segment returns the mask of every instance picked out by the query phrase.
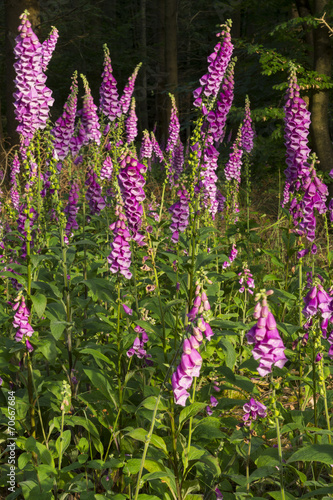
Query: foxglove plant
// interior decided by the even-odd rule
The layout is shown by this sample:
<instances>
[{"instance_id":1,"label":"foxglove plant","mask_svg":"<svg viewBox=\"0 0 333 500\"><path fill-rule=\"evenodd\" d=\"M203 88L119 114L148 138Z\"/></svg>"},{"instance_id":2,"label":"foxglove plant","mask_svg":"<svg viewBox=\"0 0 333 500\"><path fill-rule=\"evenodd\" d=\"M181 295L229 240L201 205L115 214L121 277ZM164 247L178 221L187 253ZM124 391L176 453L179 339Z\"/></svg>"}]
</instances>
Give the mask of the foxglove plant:
<instances>
[{"instance_id":1,"label":"foxglove plant","mask_svg":"<svg viewBox=\"0 0 333 500\"><path fill-rule=\"evenodd\" d=\"M149 135L149 131L145 130L143 132L143 137L141 145L140 156L140 160L145 159L145 158L149 160L152 158L153 150L153 145Z\"/></svg>"},{"instance_id":2,"label":"foxglove plant","mask_svg":"<svg viewBox=\"0 0 333 500\"><path fill-rule=\"evenodd\" d=\"M68 243L69 237L73 235L73 231L79 228L76 218L79 209L78 205L79 195L79 186L77 182L73 180L69 193L67 206L65 207L64 212L67 216L67 221L65 229L65 242Z\"/></svg>"},{"instance_id":3,"label":"foxglove plant","mask_svg":"<svg viewBox=\"0 0 333 500\"><path fill-rule=\"evenodd\" d=\"M241 175L242 159L243 151L241 148L241 133L242 127L240 127L235 141L233 145L232 150L230 154L229 159L225 167L224 172L227 182L227 198L226 202L227 206L228 220L230 216L234 216L235 223L238 219L237 213L239 212L238 203L238 193L241 179Z\"/></svg>"},{"instance_id":4,"label":"foxglove plant","mask_svg":"<svg viewBox=\"0 0 333 500\"><path fill-rule=\"evenodd\" d=\"M239 273L238 274L239 278L240 276L239 283L241 286L239 290L240 293L244 293L246 291L252 295L253 295L253 290L255 287L253 276L249 269L248 269L246 263L243 267L243 271Z\"/></svg>"},{"instance_id":5,"label":"foxglove plant","mask_svg":"<svg viewBox=\"0 0 333 500\"><path fill-rule=\"evenodd\" d=\"M153 157L154 158L158 159L160 163L162 163L164 162L164 158L163 153L157 141L153 132L151 132L151 141L152 145Z\"/></svg>"},{"instance_id":6,"label":"foxglove plant","mask_svg":"<svg viewBox=\"0 0 333 500\"><path fill-rule=\"evenodd\" d=\"M120 160L120 171L118 177L118 181L124 205L127 222L129 228L133 239L141 246L145 244L143 241L143 237L139 232L142 222L143 210L142 203L145 199L145 194L143 188L145 181L143 174L147 172L147 167L134 158L129 155L124 155Z\"/></svg>"},{"instance_id":7,"label":"foxglove plant","mask_svg":"<svg viewBox=\"0 0 333 500\"><path fill-rule=\"evenodd\" d=\"M90 210L92 215L98 214L104 209L106 205L105 200L102 195L102 189L98 181L98 177L92 167L87 173L87 177L84 185L88 186L86 193L86 198L89 203Z\"/></svg>"},{"instance_id":8,"label":"foxglove plant","mask_svg":"<svg viewBox=\"0 0 333 500\"><path fill-rule=\"evenodd\" d=\"M176 405L185 406L187 400L190 395L188 391L192 384L193 378L199 376L202 363L202 358L199 352L200 345L202 344L204 334L208 342L213 335L213 332L208 322L205 321L203 315L204 311L208 311L210 307L206 294L203 290L200 295L200 285L197 284L192 308L187 315L190 323L189 329L192 333L189 338L185 338L183 345L183 352L181 357L181 361L173 375L171 380Z\"/></svg>"},{"instance_id":9,"label":"foxglove plant","mask_svg":"<svg viewBox=\"0 0 333 500\"><path fill-rule=\"evenodd\" d=\"M97 107L94 103L90 88L87 80L85 76L81 74L81 77L83 81L85 92L83 99L82 120L82 126L84 130L85 134L84 141L84 146L90 142L94 142L98 145L100 145L101 137L100 126L97 113Z\"/></svg>"},{"instance_id":10,"label":"foxglove plant","mask_svg":"<svg viewBox=\"0 0 333 500\"><path fill-rule=\"evenodd\" d=\"M218 178L215 172L219 164L217 164L219 153L213 144L213 139L210 135L206 141L206 146L203 151L202 166L200 172L200 182L199 184L202 188L202 200L205 207L207 208L211 215L214 221L218 210L217 191L216 182Z\"/></svg>"},{"instance_id":11,"label":"foxglove plant","mask_svg":"<svg viewBox=\"0 0 333 500\"><path fill-rule=\"evenodd\" d=\"M125 127L126 127L127 143L129 144L133 142L136 138L138 133L137 124L138 119L136 114L135 107L135 100L136 99L132 98L130 110L129 115L126 120Z\"/></svg>"},{"instance_id":12,"label":"foxglove plant","mask_svg":"<svg viewBox=\"0 0 333 500\"><path fill-rule=\"evenodd\" d=\"M222 267L225 269L228 267L230 267L231 264L235 259L237 257L238 251L235 244L233 244L232 247L231 252L228 258L229 262L227 261L224 262Z\"/></svg>"},{"instance_id":13,"label":"foxglove plant","mask_svg":"<svg viewBox=\"0 0 333 500\"><path fill-rule=\"evenodd\" d=\"M243 408L244 414L242 418L246 426L251 426L252 422L256 420L258 419L256 418L266 418L267 414L267 407L258 401L257 401L253 398L251 398L249 402L244 405Z\"/></svg>"},{"instance_id":14,"label":"foxglove plant","mask_svg":"<svg viewBox=\"0 0 333 500\"><path fill-rule=\"evenodd\" d=\"M57 28L53 27L49 35L48 39L45 40L42 44L42 65L43 71L46 71L49 63L52 57L52 55L55 49L59 35Z\"/></svg>"},{"instance_id":15,"label":"foxglove plant","mask_svg":"<svg viewBox=\"0 0 333 500\"><path fill-rule=\"evenodd\" d=\"M208 134L211 134L217 146L224 140L225 128L228 113L229 113L234 97L234 69L236 58L234 58L229 64L226 74L223 81L220 94L216 104L216 109L211 111L207 114L208 128Z\"/></svg>"},{"instance_id":16,"label":"foxglove plant","mask_svg":"<svg viewBox=\"0 0 333 500\"><path fill-rule=\"evenodd\" d=\"M134 330L138 335L135 339L132 347L127 351L127 355L129 358L135 355L140 359L148 359L152 357L152 355L151 354L147 354L146 350L144 348L149 339L146 331L141 327L137 325L134 329Z\"/></svg>"},{"instance_id":17,"label":"foxglove plant","mask_svg":"<svg viewBox=\"0 0 333 500\"><path fill-rule=\"evenodd\" d=\"M29 352L31 352L33 349L28 339L35 332L29 322L30 312L25 303L24 295L19 295L15 302L16 302L12 309L16 312L13 319L13 325L17 330L15 336L15 340L18 342L24 341Z\"/></svg>"},{"instance_id":18,"label":"foxglove plant","mask_svg":"<svg viewBox=\"0 0 333 500\"><path fill-rule=\"evenodd\" d=\"M100 102L99 111L103 113L110 121L113 121L121 116L121 109L120 105L116 79L113 75L109 50L106 44L104 44L104 69L102 75L102 83L100 89Z\"/></svg>"},{"instance_id":19,"label":"foxglove plant","mask_svg":"<svg viewBox=\"0 0 333 500\"><path fill-rule=\"evenodd\" d=\"M141 62L139 65L137 65L133 73L129 79L128 78L128 83L125 87L122 95L119 102L121 110L124 115L126 115L130 107L136 79L139 70L141 66Z\"/></svg>"},{"instance_id":20,"label":"foxglove plant","mask_svg":"<svg viewBox=\"0 0 333 500\"><path fill-rule=\"evenodd\" d=\"M247 334L247 340L249 344L254 344L254 348L252 352L254 359L259 360L258 374L263 377L272 371L273 365L282 368L287 361L287 359L284 353L285 347L277 329L275 318L269 310L266 296L271 294L269 292L256 295L256 300L260 300L262 296L262 302L257 302L254 312L254 318L258 320L256 325L251 328Z\"/></svg>"},{"instance_id":21,"label":"foxglove plant","mask_svg":"<svg viewBox=\"0 0 333 500\"><path fill-rule=\"evenodd\" d=\"M14 100L15 114L19 124L16 131L21 134L23 138L23 147L27 147L33 137L36 130L45 128L47 120L49 116L49 110L53 103L52 92L45 84L47 78L44 73L43 52L43 48L32 28L27 16L27 10L20 17L21 23L18 29L19 33L15 40L16 44L14 51L16 61L14 67L16 74L15 83L17 91L14 94ZM45 62L50 56L50 51L47 51L45 46Z\"/></svg>"},{"instance_id":22,"label":"foxglove plant","mask_svg":"<svg viewBox=\"0 0 333 500\"><path fill-rule=\"evenodd\" d=\"M170 177L170 181L174 184L178 182L183 171L184 165L184 147L179 137L177 144L176 144L172 153L171 162L170 174L172 174L172 177Z\"/></svg>"},{"instance_id":23,"label":"foxglove plant","mask_svg":"<svg viewBox=\"0 0 333 500\"><path fill-rule=\"evenodd\" d=\"M172 154L177 143L179 139L180 126L178 116L178 112L176 104L175 97L171 94L169 94L171 101L172 105L171 110L171 115L169 125L169 135L167 143L165 150L168 153Z\"/></svg>"},{"instance_id":24,"label":"foxglove plant","mask_svg":"<svg viewBox=\"0 0 333 500\"><path fill-rule=\"evenodd\" d=\"M127 279L131 279L132 274L129 270L131 263L131 251L130 244L131 236L129 231L126 226L126 217L123 211L122 205L118 202L116 208L115 213L117 220L110 225L110 228L113 233L114 238L111 244L111 252L108 257L107 260L110 267L110 271L115 274L119 272L121 274Z\"/></svg>"},{"instance_id":25,"label":"foxglove plant","mask_svg":"<svg viewBox=\"0 0 333 500\"><path fill-rule=\"evenodd\" d=\"M13 161L10 175L11 185L11 199L14 209L18 211L19 209L20 196L17 190L17 176L19 175L20 171L20 164L17 153L15 155Z\"/></svg>"},{"instance_id":26,"label":"foxglove plant","mask_svg":"<svg viewBox=\"0 0 333 500\"><path fill-rule=\"evenodd\" d=\"M110 181L112 177L113 168L113 164L111 159L110 156L107 156L103 162L102 167L100 172L100 176L101 180L106 180Z\"/></svg>"},{"instance_id":27,"label":"foxglove plant","mask_svg":"<svg viewBox=\"0 0 333 500\"><path fill-rule=\"evenodd\" d=\"M172 224L171 222L170 228L173 232L171 238L174 243L177 243L179 239L179 232L183 233L186 229L189 223L189 195L186 189L185 188L178 190L177 195L180 199L168 209L171 214Z\"/></svg>"},{"instance_id":28,"label":"foxglove plant","mask_svg":"<svg viewBox=\"0 0 333 500\"><path fill-rule=\"evenodd\" d=\"M254 132L252 127L252 123L250 107L250 101L248 96L246 96L245 105L245 116L243 122L242 130L241 135L241 144L242 150L246 152L250 154L253 148Z\"/></svg>"},{"instance_id":29,"label":"foxglove plant","mask_svg":"<svg viewBox=\"0 0 333 500\"><path fill-rule=\"evenodd\" d=\"M233 45L231 41L230 31L231 27L231 22L229 19L224 26L224 30L216 36L221 37L221 41L217 43L212 54L207 59L209 64L207 73L201 77L200 82L201 86L194 91L194 106L199 107L203 106L203 111L206 115L206 106L207 98L214 99L217 95L225 73L233 52Z\"/></svg>"},{"instance_id":30,"label":"foxglove plant","mask_svg":"<svg viewBox=\"0 0 333 500\"><path fill-rule=\"evenodd\" d=\"M64 160L68 154L70 149L70 142L74 135L77 104L77 95L78 91L77 76L77 72L75 72L72 78L72 84L68 98L64 106L63 114L56 120L55 125L51 132L53 139L53 144L55 152L59 160Z\"/></svg>"}]
</instances>

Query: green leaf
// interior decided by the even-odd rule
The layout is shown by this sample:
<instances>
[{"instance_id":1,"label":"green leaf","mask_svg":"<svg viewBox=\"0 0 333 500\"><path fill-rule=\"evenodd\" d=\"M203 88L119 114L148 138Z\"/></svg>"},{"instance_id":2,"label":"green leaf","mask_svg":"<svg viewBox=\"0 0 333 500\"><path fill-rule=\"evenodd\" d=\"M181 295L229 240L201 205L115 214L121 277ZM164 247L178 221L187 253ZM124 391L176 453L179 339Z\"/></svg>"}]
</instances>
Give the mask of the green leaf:
<instances>
[{"instance_id":1,"label":"green leaf","mask_svg":"<svg viewBox=\"0 0 333 500\"><path fill-rule=\"evenodd\" d=\"M110 383L106 377L105 373L103 373L99 370L95 369L84 369L85 374L87 375L94 387L100 391L107 398L105 399L111 400L114 404L117 411L118 406L112 391Z\"/></svg>"},{"instance_id":2,"label":"green leaf","mask_svg":"<svg viewBox=\"0 0 333 500\"><path fill-rule=\"evenodd\" d=\"M201 403L195 402L184 408L181 412L179 418L179 426L181 427L185 421L194 416L205 408L208 405L205 403Z\"/></svg>"},{"instance_id":3,"label":"green leaf","mask_svg":"<svg viewBox=\"0 0 333 500\"><path fill-rule=\"evenodd\" d=\"M148 438L148 434L149 432L142 428L138 428L131 431L127 434L127 435L139 441L146 442ZM160 449L162 449L165 454L168 455L166 445L162 437L152 434L150 441L153 445Z\"/></svg>"},{"instance_id":4,"label":"green leaf","mask_svg":"<svg viewBox=\"0 0 333 500\"><path fill-rule=\"evenodd\" d=\"M36 312L39 318L41 318L43 315L47 304L47 300L46 296L39 293L36 294L31 296L32 301Z\"/></svg>"},{"instance_id":5,"label":"green leaf","mask_svg":"<svg viewBox=\"0 0 333 500\"><path fill-rule=\"evenodd\" d=\"M333 485L331 485L329 486L323 487L313 491L307 493L301 497L300 496L300 500L302 500L308 498L326 494L332 494L333 492Z\"/></svg>"},{"instance_id":6,"label":"green leaf","mask_svg":"<svg viewBox=\"0 0 333 500\"><path fill-rule=\"evenodd\" d=\"M227 339L223 338L221 338L219 342L225 355L225 362L227 366L231 369L233 369L236 361L236 352L233 346Z\"/></svg>"},{"instance_id":7,"label":"green leaf","mask_svg":"<svg viewBox=\"0 0 333 500\"><path fill-rule=\"evenodd\" d=\"M257 469L251 474L247 483L250 483L254 481L259 479L268 477L278 473L278 471L275 467L265 466L264 466Z\"/></svg>"},{"instance_id":8,"label":"green leaf","mask_svg":"<svg viewBox=\"0 0 333 500\"><path fill-rule=\"evenodd\" d=\"M154 410L156 405L156 397L154 396L149 396L141 403L140 407L142 406L150 410ZM164 411L168 409L161 400L160 400L158 404L158 410Z\"/></svg>"},{"instance_id":9,"label":"green leaf","mask_svg":"<svg viewBox=\"0 0 333 500\"><path fill-rule=\"evenodd\" d=\"M281 491L279 490L277 491L266 492L275 500L282 500L282 498ZM286 491L285 492L285 499L288 500L296 500L294 496L290 493Z\"/></svg>"},{"instance_id":10,"label":"green leaf","mask_svg":"<svg viewBox=\"0 0 333 500\"><path fill-rule=\"evenodd\" d=\"M290 463L298 461L308 462L312 462L314 461L324 463L329 465L333 463L333 444L314 444L309 446L304 447L298 450L288 459L287 463Z\"/></svg>"},{"instance_id":11,"label":"green leaf","mask_svg":"<svg viewBox=\"0 0 333 500\"><path fill-rule=\"evenodd\" d=\"M56 447L58 454L59 458L61 453L62 455L68 447L70 443L71 439L71 431L69 430L65 430L62 435L59 436L56 442ZM62 442L62 446L61 448L61 444Z\"/></svg>"},{"instance_id":12,"label":"green leaf","mask_svg":"<svg viewBox=\"0 0 333 500\"><path fill-rule=\"evenodd\" d=\"M54 363L56 359L57 355L57 348L54 340L52 337L44 339L39 339L38 342L38 347L35 351L40 351L44 356L50 363Z\"/></svg>"},{"instance_id":13,"label":"green leaf","mask_svg":"<svg viewBox=\"0 0 333 500\"><path fill-rule=\"evenodd\" d=\"M107 357L98 350L96 349L89 348L85 348L79 351L82 354L90 354L96 359L98 359L104 361L109 364L113 364Z\"/></svg>"},{"instance_id":14,"label":"green leaf","mask_svg":"<svg viewBox=\"0 0 333 500\"><path fill-rule=\"evenodd\" d=\"M50 321L50 327L51 333L56 340L59 340L62 334L66 327L66 321L61 321L53 319L53 320Z\"/></svg>"},{"instance_id":15,"label":"green leaf","mask_svg":"<svg viewBox=\"0 0 333 500\"><path fill-rule=\"evenodd\" d=\"M160 500L160 498L154 495L144 494L139 494L138 496L138 500Z\"/></svg>"},{"instance_id":16,"label":"green leaf","mask_svg":"<svg viewBox=\"0 0 333 500\"><path fill-rule=\"evenodd\" d=\"M26 463L31 463L32 455L30 452L25 452L21 454L18 459L18 468L22 470L28 464Z\"/></svg>"}]
</instances>

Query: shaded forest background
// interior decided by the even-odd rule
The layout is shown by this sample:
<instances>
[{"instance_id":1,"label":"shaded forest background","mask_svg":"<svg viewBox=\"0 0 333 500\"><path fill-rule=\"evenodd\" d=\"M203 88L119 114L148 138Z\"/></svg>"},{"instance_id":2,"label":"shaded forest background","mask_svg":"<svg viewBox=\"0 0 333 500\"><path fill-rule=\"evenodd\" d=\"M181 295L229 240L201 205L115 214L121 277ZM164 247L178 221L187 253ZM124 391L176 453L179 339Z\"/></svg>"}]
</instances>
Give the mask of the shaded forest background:
<instances>
[{"instance_id":1,"label":"shaded forest background","mask_svg":"<svg viewBox=\"0 0 333 500\"><path fill-rule=\"evenodd\" d=\"M232 37L235 48L234 54L238 59L235 71L235 99L228 123L227 135L235 135L243 112L245 96L249 94L257 135L257 144L254 162L256 170L263 175L269 170L277 171L278 167L285 169L283 146L283 108L289 61L298 63L302 97L308 102L312 116L311 145L321 161L321 169L328 172L333 168L332 124L332 53L333 41L328 28L317 20L326 13L325 19L330 26L333 18L333 4L332 0L127 0L0 0L0 91L1 109L0 134L2 151L6 151L17 142L12 100L14 90L13 49L20 15L25 9L29 9L31 23L42 42L55 25L59 31L59 40L47 72L47 86L52 89L55 100L51 116L52 121L57 120L69 92L71 76L75 70L86 75L97 105L103 65L103 43L107 44L110 50L113 69L120 95L128 78L138 63L142 62L135 90L139 123L139 140L144 129L155 130L162 144L166 137L170 110L169 92L175 94L179 110L183 141L189 137L195 111L192 105L192 92L198 85L199 78L206 72L207 64L206 59L214 47L219 26L229 18L233 20Z\"/></svg>"}]
</instances>

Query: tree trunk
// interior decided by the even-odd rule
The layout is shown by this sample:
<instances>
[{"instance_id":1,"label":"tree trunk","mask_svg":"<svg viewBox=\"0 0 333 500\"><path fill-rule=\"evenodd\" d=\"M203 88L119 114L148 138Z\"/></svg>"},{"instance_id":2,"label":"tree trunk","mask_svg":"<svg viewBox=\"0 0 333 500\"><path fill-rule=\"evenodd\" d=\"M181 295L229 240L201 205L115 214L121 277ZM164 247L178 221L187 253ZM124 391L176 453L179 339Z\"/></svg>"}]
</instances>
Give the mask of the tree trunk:
<instances>
[{"instance_id":1,"label":"tree trunk","mask_svg":"<svg viewBox=\"0 0 333 500\"><path fill-rule=\"evenodd\" d=\"M323 171L329 172L333 167L333 149L329 131L328 115L329 99L329 90L321 90L312 93L311 104L312 130L314 149L317 154L320 161L320 166ZM323 75L331 76L332 66L332 50L329 38L329 31L325 26L321 26L313 32L314 46L314 70ZM328 7L328 0L315 0L315 15L318 19L324 12ZM333 192L333 186L331 183L330 189L331 196Z\"/></svg>"},{"instance_id":2,"label":"tree trunk","mask_svg":"<svg viewBox=\"0 0 333 500\"><path fill-rule=\"evenodd\" d=\"M19 137L16 131L17 124L14 113L13 94L16 90L14 82L16 75L13 65L15 61L13 50L15 46L15 39L18 34L17 29L20 23L20 15L27 9L29 13L29 19L36 34L38 34L40 23L40 9L39 0L5 0L5 20L6 24L5 43L6 65L6 95L7 109L6 113L7 121L7 134L10 145L13 146L19 143Z\"/></svg>"}]
</instances>

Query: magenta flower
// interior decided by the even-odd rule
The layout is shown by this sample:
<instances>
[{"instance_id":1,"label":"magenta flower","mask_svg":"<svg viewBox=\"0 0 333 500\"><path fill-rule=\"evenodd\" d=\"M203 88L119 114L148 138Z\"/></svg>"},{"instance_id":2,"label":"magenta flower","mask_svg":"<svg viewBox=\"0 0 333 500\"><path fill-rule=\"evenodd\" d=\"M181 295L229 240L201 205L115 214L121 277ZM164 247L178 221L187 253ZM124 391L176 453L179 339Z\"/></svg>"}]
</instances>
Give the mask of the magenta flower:
<instances>
[{"instance_id":1,"label":"magenta flower","mask_svg":"<svg viewBox=\"0 0 333 500\"><path fill-rule=\"evenodd\" d=\"M133 310L128 306L126 304L122 304L124 310L126 314L127 314L131 316L133 314Z\"/></svg>"},{"instance_id":2,"label":"magenta flower","mask_svg":"<svg viewBox=\"0 0 333 500\"><path fill-rule=\"evenodd\" d=\"M229 183L232 179L236 180L237 184L239 185L241 178L241 173L242 159L243 151L241 148L241 128L238 133L237 137L233 145L231 154L227 163L225 167L224 172L226 179Z\"/></svg>"},{"instance_id":3,"label":"magenta flower","mask_svg":"<svg viewBox=\"0 0 333 500\"><path fill-rule=\"evenodd\" d=\"M47 78L43 71L45 66L43 57L47 63L50 55L50 50L42 46L32 29L31 24L27 17L27 10L20 17L21 23L18 28L19 34L15 39L16 43L14 50L16 61L14 65L16 73L15 83L17 91L14 94L14 100L15 114L19 124L16 131L23 136L23 147L28 146L34 134L37 129L44 129L49 116L49 108L53 105L52 91L45 84Z\"/></svg>"},{"instance_id":4,"label":"magenta flower","mask_svg":"<svg viewBox=\"0 0 333 500\"><path fill-rule=\"evenodd\" d=\"M151 159L153 152L153 145L150 139L149 132L146 130L143 131L143 136L140 153L140 158L142 159L144 158Z\"/></svg>"},{"instance_id":5,"label":"magenta flower","mask_svg":"<svg viewBox=\"0 0 333 500\"><path fill-rule=\"evenodd\" d=\"M121 110L123 114L127 114L128 110L129 110L133 93L134 89L135 81L139 70L141 66L141 62L139 65L137 65L133 73L129 79L128 80L128 84L125 86L122 97L121 97L119 102L120 104Z\"/></svg>"},{"instance_id":6,"label":"magenta flower","mask_svg":"<svg viewBox=\"0 0 333 500\"><path fill-rule=\"evenodd\" d=\"M273 365L283 369L284 364L286 363L287 359L284 353L285 348L282 340L276 326L276 322L273 314L269 311L266 298L265 297L259 307L256 306L255 313L255 318L258 318L257 324L251 328L247 334L247 339L249 344L254 344L254 348L252 352L254 359L259 360L258 374L263 377L272 371Z\"/></svg>"},{"instance_id":7,"label":"magenta flower","mask_svg":"<svg viewBox=\"0 0 333 500\"><path fill-rule=\"evenodd\" d=\"M132 98L130 110L128 118L127 117L125 126L126 130L127 138L127 143L129 144L135 140L137 136L138 133L137 124L138 119L135 110L135 100L136 99Z\"/></svg>"},{"instance_id":8,"label":"magenta flower","mask_svg":"<svg viewBox=\"0 0 333 500\"><path fill-rule=\"evenodd\" d=\"M217 191L216 183L218 178L215 172L217 168L218 164L217 164L219 153L213 145L213 139L209 135L206 141L206 146L203 151L203 158L202 165L200 173L200 181L199 186L202 187L202 200L204 205L209 211L214 221L216 214L218 210Z\"/></svg>"},{"instance_id":9,"label":"magenta flower","mask_svg":"<svg viewBox=\"0 0 333 500\"><path fill-rule=\"evenodd\" d=\"M81 77L83 81L85 92L83 99L82 120L82 124L85 134L84 141L84 145L90 142L94 142L98 145L100 145L101 137L100 126L97 113L97 107L94 103L90 88L87 80L85 76L81 74Z\"/></svg>"},{"instance_id":10,"label":"magenta flower","mask_svg":"<svg viewBox=\"0 0 333 500\"><path fill-rule=\"evenodd\" d=\"M114 238L111 244L111 252L108 257L107 260L110 266L110 270L112 273L116 273L120 272L126 279L130 279L133 275L129 270L131 263L131 251L129 242L131 238L130 234L126 226L126 217L123 213L121 204L117 204L115 213L118 218L116 222L113 222L110 226L110 228L113 232Z\"/></svg>"},{"instance_id":11,"label":"magenta flower","mask_svg":"<svg viewBox=\"0 0 333 500\"><path fill-rule=\"evenodd\" d=\"M240 276L239 283L241 286L239 290L242 294L245 290L248 291L252 296L253 294L253 290L255 287L253 276L250 271L246 266L246 265L247 264L243 265L243 271L239 273L238 274L239 278Z\"/></svg>"},{"instance_id":12,"label":"magenta flower","mask_svg":"<svg viewBox=\"0 0 333 500\"><path fill-rule=\"evenodd\" d=\"M105 208L106 204L104 199L101 193L102 189L99 183L98 184L98 179L97 175L92 168L87 172L87 177L85 183L88 188L86 192L86 199L89 203L90 211L92 215L98 214Z\"/></svg>"},{"instance_id":13,"label":"magenta flower","mask_svg":"<svg viewBox=\"0 0 333 500\"><path fill-rule=\"evenodd\" d=\"M230 25L229 23L224 26L224 30L216 35L221 37L221 41L215 46L214 51L207 59L209 64L208 69L208 73L203 76L200 80L201 87L195 90L193 94L195 99L194 106L201 107L204 98L210 97L215 98L217 95L233 51L233 46L231 42L230 29Z\"/></svg>"},{"instance_id":14,"label":"magenta flower","mask_svg":"<svg viewBox=\"0 0 333 500\"><path fill-rule=\"evenodd\" d=\"M75 72L72 79L72 85L70 90L70 94L64 106L64 110L61 116L57 120L54 127L51 132L53 136L53 145L58 158L63 161L69 152L70 146L70 142L74 134L75 126L75 120L77 104L77 95L78 91L77 78L77 72Z\"/></svg>"},{"instance_id":15,"label":"magenta flower","mask_svg":"<svg viewBox=\"0 0 333 500\"><path fill-rule=\"evenodd\" d=\"M245 105L245 117L243 123L241 137L241 145L242 149L249 153L252 151L253 147L254 132L252 126L252 122L250 108L250 101L248 97L249 96L246 96Z\"/></svg>"},{"instance_id":16,"label":"magenta flower","mask_svg":"<svg viewBox=\"0 0 333 500\"><path fill-rule=\"evenodd\" d=\"M145 165L141 164L137 159L128 155L120 159L120 172L118 176L118 180L121 193L124 204L128 225L133 238L140 246L144 245L143 237L139 232L142 222L143 209L141 205L145 198L145 194L143 188L145 184L145 180L143 176L147 169Z\"/></svg>"},{"instance_id":17,"label":"magenta flower","mask_svg":"<svg viewBox=\"0 0 333 500\"><path fill-rule=\"evenodd\" d=\"M49 38L45 40L42 44L42 63L43 71L46 71L49 63L52 57L59 35L57 28L53 27L49 35Z\"/></svg>"},{"instance_id":18,"label":"magenta flower","mask_svg":"<svg viewBox=\"0 0 333 500\"><path fill-rule=\"evenodd\" d=\"M243 406L244 413L245 413L242 418L246 426L251 426L252 422L258 418L265 418L267 415L267 407L258 401L257 401L252 398L251 397L250 401Z\"/></svg>"},{"instance_id":19,"label":"magenta flower","mask_svg":"<svg viewBox=\"0 0 333 500\"><path fill-rule=\"evenodd\" d=\"M232 247L231 252L228 259L229 259L229 262L225 261L223 264L223 269L227 269L225 268L230 267L231 264L235 259L237 257L238 251L235 244L233 244Z\"/></svg>"},{"instance_id":20,"label":"magenta flower","mask_svg":"<svg viewBox=\"0 0 333 500\"><path fill-rule=\"evenodd\" d=\"M113 76L109 49L105 43L104 45L104 69L102 75L102 83L100 89L100 103L99 110L111 121L113 121L121 116L121 110L120 106L116 80Z\"/></svg>"},{"instance_id":21,"label":"magenta flower","mask_svg":"<svg viewBox=\"0 0 333 500\"><path fill-rule=\"evenodd\" d=\"M169 94L172 104L171 110L171 114L169 126L169 135L165 151L172 154L173 151L177 143L179 138L180 126L178 117L177 112L177 108L175 98L172 94Z\"/></svg>"},{"instance_id":22,"label":"magenta flower","mask_svg":"<svg viewBox=\"0 0 333 500\"><path fill-rule=\"evenodd\" d=\"M157 141L153 132L151 132L151 139L153 154L153 158L158 159L161 164L164 160L163 152L162 151Z\"/></svg>"},{"instance_id":23,"label":"magenta flower","mask_svg":"<svg viewBox=\"0 0 333 500\"><path fill-rule=\"evenodd\" d=\"M67 244L69 237L73 235L73 231L79 228L76 218L79 209L78 205L79 195L79 187L78 182L74 181L71 186L68 198L68 203L63 212L67 215L67 221L65 231L66 236L65 240Z\"/></svg>"},{"instance_id":24,"label":"magenta flower","mask_svg":"<svg viewBox=\"0 0 333 500\"><path fill-rule=\"evenodd\" d=\"M173 233L171 238L174 243L177 243L179 239L179 232L183 233L186 229L189 223L188 219L189 217L189 197L188 193L185 188L180 190L176 193L179 197L179 201L172 205L169 209L169 211L172 215L172 223L169 228L173 231Z\"/></svg>"},{"instance_id":25,"label":"magenta flower","mask_svg":"<svg viewBox=\"0 0 333 500\"><path fill-rule=\"evenodd\" d=\"M217 487L215 488L216 500L223 500L223 495L220 490Z\"/></svg>"},{"instance_id":26,"label":"magenta flower","mask_svg":"<svg viewBox=\"0 0 333 500\"><path fill-rule=\"evenodd\" d=\"M108 155L103 162L102 168L101 169L100 176L101 180L111 180L112 176L113 168L113 164L111 159Z\"/></svg>"},{"instance_id":27,"label":"magenta flower","mask_svg":"<svg viewBox=\"0 0 333 500\"><path fill-rule=\"evenodd\" d=\"M23 296L20 296L13 307L13 309L15 312L13 323L14 328L18 328L15 335L15 340L18 342L22 341L27 342L26 346L29 351L33 349L31 345L26 337L31 337L34 331L29 322L30 312L25 303L25 300Z\"/></svg>"}]
</instances>

